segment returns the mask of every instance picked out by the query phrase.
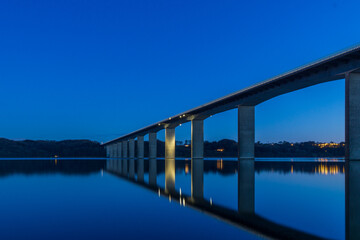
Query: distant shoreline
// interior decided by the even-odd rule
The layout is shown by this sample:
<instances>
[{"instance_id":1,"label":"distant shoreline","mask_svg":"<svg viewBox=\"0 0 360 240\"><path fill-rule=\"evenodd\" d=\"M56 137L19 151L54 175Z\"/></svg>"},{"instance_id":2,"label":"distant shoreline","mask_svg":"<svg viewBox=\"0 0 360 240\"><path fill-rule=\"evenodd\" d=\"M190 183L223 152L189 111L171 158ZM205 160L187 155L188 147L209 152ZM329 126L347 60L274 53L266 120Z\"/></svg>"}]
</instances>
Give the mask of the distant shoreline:
<instances>
[{"instance_id":1,"label":"distant shoreline","mask_svg":"<svg viewBox=\"0 0 360 240\"><path fill-rule=\"evenodd\" d=\"M48 158L52 159L57 158L106 158L106 152L104 148L99 142L88 140L65 140L61 141L27 140L18 141L0 138L0 158ZM326 157L343 158L345 154L345 142L337 143L326 143L310 141L294 143L284 141L276 143L267 143L255 142L255 158L317 158ZM223 139L224 140L210 142L205 140L204 147L204 153L205 157L214 158L237 158L237 142L233 140ZM184 142L176 141L176 157L183 158L189 158L191 155L191 142L188 140ZM158 140L157 146L158 158L164 157L165 142ZM145 142L145 156L148 156L148 142Z\"/></svg>"}]
</instances>

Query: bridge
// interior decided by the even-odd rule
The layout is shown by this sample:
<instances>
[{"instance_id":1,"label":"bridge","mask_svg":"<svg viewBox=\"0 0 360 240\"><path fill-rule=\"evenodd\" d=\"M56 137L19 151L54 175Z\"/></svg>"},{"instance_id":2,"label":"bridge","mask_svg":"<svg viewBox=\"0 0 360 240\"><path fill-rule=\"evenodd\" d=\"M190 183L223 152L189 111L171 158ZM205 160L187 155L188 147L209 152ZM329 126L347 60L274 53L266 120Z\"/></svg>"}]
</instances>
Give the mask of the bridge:
<instances>
[{"instance_id":1,"label":"bridge","mask_svg":"<svg viewBox=\"0 0 360 240\"><path fill-rule=\"evenodd\" d=\"M165 128L165 159L175 159L175 128L181 124L191 121L191 157L194 159L200 159L204 157L204 120L213 115L233 109L238 109L238 159L252 159L255 157L254 153L255 131L255 106L280 95L322 83L328 82L345 78L345 135L346 151L345 155L347 160L355 160L360 159L360 52L360 46L358 46L333 55L262 82L236 92L213 101L158 122L125 135L105 143L108 157L135 158L135 139L137 139L137 158L144 158L144 136L149 134L149 158L157 158L157 132Z\"/></svg>"}]
</instances>

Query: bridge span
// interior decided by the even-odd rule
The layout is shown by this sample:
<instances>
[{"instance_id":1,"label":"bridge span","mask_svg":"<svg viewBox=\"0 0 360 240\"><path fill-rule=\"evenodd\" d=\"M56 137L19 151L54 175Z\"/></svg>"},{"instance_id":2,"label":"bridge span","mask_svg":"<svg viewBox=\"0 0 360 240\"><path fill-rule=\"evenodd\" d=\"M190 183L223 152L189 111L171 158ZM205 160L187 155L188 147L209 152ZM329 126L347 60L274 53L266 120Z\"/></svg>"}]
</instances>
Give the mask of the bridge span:
<instances>
[{"instance_id":1,"label":"bridge span","mask_svg":"<svg viewBox=\"0 0 360 240\"><path fill-rule=\"evenodd\" d=\"M238 155L239 159L254 159L255 126L255 106L261 103L280 95L322 83L341 79L345 79L345 130L346 156L347 160L360 160L360 45L333 55L262 82L223 97L153 124L130 133L105 143L108 157L136 158L144 158L144 136L149 134L149 158L156 158L157 154L156 150L157 146L157 132L165 128L165 159L175 159L175 128L181 124L191 121L191 157L195 159L204 157L204 133L203 128L204 120L215 114L237 108L238 110ZM137 139L137 154L135 154L135 139Z\"/></svg>"}]
</instances>

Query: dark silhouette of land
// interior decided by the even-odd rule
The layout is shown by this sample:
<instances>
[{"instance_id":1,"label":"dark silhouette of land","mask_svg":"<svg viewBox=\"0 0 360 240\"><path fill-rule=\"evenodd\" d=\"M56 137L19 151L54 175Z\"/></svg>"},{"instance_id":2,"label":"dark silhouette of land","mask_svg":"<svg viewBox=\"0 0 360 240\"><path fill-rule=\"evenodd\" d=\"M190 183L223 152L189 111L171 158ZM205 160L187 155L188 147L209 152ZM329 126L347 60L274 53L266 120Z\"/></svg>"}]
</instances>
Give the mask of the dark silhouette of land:
<instances>
[{"instance_id":1,"label":"dark silhouette of land","mask_svg":"<svg viewBox=\"0 0 360 240\"><path fill-rule=\"evenodd\" d=\"M0 158L37 158L62 157L66 158L87 157L106 157L106 153L104 148L99 142L87 140L41 141L26 140L22 141L16 141L0 138ZM343 157L345 153L345 143L320 143L309 141L308 142L292 143L287 142L271 143L263 143L259 142L255 143L255 156L258 157ZM205 141L204 146L205 157L237 157L237 142L233 140L223 139L223 140L211 142ZM190 141L180 142L178 141L176 147L176 157L191 157L191 146ZM158 140L157 149L158 157L164 157L165 142ZM148 142L145 142L145 156L148 156Z\"/></svg>"},{"instance_id":2,"label":"dark silhouette of land","mask_svg":"<svg viewBox=\"0 0 360 240\"><path fill-rule=\"evenodd\" d=\"M35 141L32 140L16 141L0 138L0 157L5 158L38 158L61 157L68 157L72 158L81 157L105 157L106 153L104 149L100 143L94 141L86 140L75 140L53 141L45 141L41 140Z\"/></svg>"}]
</instances>

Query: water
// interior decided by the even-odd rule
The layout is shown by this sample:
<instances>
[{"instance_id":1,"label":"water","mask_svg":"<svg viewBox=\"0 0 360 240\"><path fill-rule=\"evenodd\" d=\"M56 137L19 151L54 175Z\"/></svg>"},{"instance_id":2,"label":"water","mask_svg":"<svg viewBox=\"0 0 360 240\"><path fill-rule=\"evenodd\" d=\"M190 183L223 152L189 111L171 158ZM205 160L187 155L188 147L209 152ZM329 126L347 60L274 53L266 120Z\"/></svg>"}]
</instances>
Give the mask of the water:
<instances>
[{"instance_id":1,"label":"water","mask_svg":"<svg viewBox=\"0 0 360 240\"><path fill-rule=\"evenodd\" d=\"M223 160L213 159L192 163L191 159L176 160L174 165L161 159L155 160L120 160L116 159L28 160L0 160L0 232L3 239L149 239L260 239L264 237L273 237L302 239L306 238L357 239L358 234L357 199L357 162L348 165L341 159L260 159L239 163L235 160Z\"/></svg>"}]
</instances>

